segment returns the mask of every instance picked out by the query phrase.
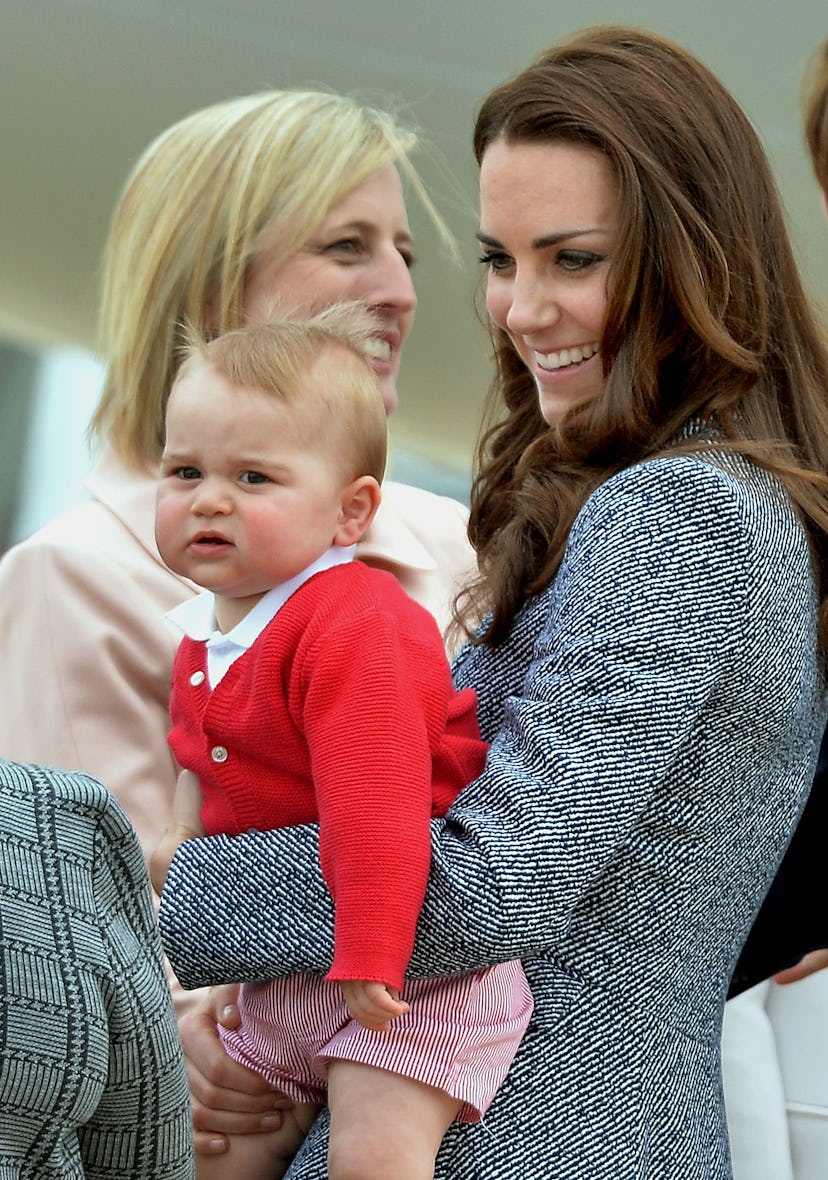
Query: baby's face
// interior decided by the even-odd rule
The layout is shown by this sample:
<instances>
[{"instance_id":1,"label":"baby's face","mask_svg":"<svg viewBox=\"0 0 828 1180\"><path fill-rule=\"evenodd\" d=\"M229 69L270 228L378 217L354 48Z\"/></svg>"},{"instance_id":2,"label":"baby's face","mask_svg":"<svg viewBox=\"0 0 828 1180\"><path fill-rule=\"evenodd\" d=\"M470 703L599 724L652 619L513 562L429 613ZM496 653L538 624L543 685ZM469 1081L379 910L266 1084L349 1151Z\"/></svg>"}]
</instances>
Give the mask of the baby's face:
<instances>
[{"instance_id":1,"label":"baby's face","mask_svg":"<svg viewBox=\"0 0 828 1180\"><path fill-rule=\"evenodd\" d=\"M259 390L236 388L202 360L188 362L173 387L167 410L167 436L157 497L156 538L161 556L170 568L224 599L233 599L241 619L269 589L297 575L333 545L342 514L342 498L345 488L340 464L332 462L322 446L314 448L297 417L297 409Z\"/></svg>"}]
</instances>

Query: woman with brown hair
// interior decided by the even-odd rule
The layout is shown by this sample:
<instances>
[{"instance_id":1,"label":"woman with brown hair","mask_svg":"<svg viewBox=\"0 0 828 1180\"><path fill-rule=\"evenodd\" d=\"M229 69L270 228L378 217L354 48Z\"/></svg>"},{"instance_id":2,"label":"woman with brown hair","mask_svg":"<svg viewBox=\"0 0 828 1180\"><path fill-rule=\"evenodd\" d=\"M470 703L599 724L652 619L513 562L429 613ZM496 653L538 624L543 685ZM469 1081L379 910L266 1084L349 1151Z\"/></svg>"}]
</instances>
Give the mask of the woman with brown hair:
<instances>
[{"instance_id":1,"label":"woman with brown hair","mask_svg":"<svg viewBox=\"0 0 828 1180\"><path fill-rule=\"evenodd\" d=\"M474 129L481 184L481 234L496 366L472 499L470 530L481 574L459 605L461 621L486 618L454 663L455 682L478 690L481 731L493 743L484 772L434 827L431 875L410 974L442 974L521 956L535 997L535 1015L505 1083L481 1127L451 1128L437 1159L436 1177L723 1180L731 1175L718 1055L722 1009L742 943L805 803L826 712L824 654L828 630L828 413L828 358L797 273L769 166L749 121L720 83L692 55L648 32L610 27L585 32L553 48L486 98ZM316 832L299 829L184 844L173 863L160 910L165 942L181 979L190 984L326 970L331 948L331 904L318 873ZM324 1123L319 1123L296 1158L290 1176L324 1176Z\"/></svg>"}]
</instances>

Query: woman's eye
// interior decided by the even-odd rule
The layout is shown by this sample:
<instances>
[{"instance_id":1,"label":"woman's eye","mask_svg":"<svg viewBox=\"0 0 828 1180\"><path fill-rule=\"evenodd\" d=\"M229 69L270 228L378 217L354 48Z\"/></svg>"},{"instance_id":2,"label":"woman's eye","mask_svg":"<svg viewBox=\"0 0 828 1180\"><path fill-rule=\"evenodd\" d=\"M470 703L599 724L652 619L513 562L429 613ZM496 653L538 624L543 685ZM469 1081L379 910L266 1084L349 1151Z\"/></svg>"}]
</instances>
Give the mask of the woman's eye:
<instances>
[{"instance_id":1,"label":"woman's eye","mask_svg":"<svg viewBox=\"0 0 828 1180\"><path fill-rule=\"evenodd\" d=\"M575 272L584 270L601 260L600 256L588 251L565 250L559 253L557 260L562 269Z\"/></svg>"},{"instance_id":2,"label":"woman's eye","mask_svg":"<svg viewBox=\"0 0 828 1180\"><path fill-rule=\"evenodd\" d=\"M362 242L356 238L344 238L328 244L325 248L325 253L335 253L351 255L361 252L362 248Z\"/></svg>"},{"instance_id":3,"label":"woman's eye","mask_svg":"<svg viewBox=\"0 0 828 1180\"><path fill-rule=\"evenodd\" d=\"M241 483L249 485L257 485L269 482L269 480L267 476L260 472L254 471L245 471L241 477Z\"/></svg>"},{"instance_id":4,"label":"woman's eye","mask_svg":"<svg viewBox=\"0 0 828 1180\"><path fill-rule=\"evenodd\" d=\"M479 258L479 262L488 268L490 272L497 272L506 270L513 265L512 257L503 252L495 251L485 251Z\"/></svg>"}]
</instances>

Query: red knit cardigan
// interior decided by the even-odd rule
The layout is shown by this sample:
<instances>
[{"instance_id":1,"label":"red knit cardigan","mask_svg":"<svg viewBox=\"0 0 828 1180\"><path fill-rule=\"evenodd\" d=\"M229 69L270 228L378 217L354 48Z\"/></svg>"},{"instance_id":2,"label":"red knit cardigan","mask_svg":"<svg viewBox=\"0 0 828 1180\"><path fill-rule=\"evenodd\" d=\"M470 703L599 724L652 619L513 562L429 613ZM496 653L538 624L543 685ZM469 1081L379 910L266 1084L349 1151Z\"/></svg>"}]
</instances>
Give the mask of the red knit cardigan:
<instances>
[{"instance_id":1,"label":"red knit cardigan","mask_svg":"<svg viewBox=\"0 0 828 1180\"><path fill-rule=\"evenodd\" d=\"M405 594L391 575L355 562L317 573L293 594L251 647L231 666L212 693L207 685L205 644L184 638L173 669L170 744L178 762L198 774L204 794L202 818L208 834L320 822L321 865L336 908L334 961L328 979L376 980L401 988L430 867L430 817L444 814L462 787L480 774L487 750L478 733L475 692L454 690L439 630L431 615Z\"/></svg>"}]
</instances>

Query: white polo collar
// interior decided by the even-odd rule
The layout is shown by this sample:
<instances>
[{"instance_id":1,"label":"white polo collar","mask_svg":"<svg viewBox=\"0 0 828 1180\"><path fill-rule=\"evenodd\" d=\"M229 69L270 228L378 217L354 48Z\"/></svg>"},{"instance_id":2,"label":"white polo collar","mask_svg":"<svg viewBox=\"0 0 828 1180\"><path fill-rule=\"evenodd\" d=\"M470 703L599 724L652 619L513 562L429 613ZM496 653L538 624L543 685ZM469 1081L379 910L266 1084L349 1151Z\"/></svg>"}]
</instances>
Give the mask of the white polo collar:
<instances>
[{"instance_id":1,"label":"white polo collar","mask_svg":"<svg viewBox=\"0 0 828 1180\"><path fill-rule=\"evenodd\" d=\"M356 546L345 547L333 546L296 576L268 591L241 621L227 633L221 633L216 624L214 593L204 591L169 611L164 616L192 640L205 643L207 654L207 673L210 687L214 688L235 660L247 651L297 589L317 573L352 561L356 553Z\"/></svg>"}]
</instances>

